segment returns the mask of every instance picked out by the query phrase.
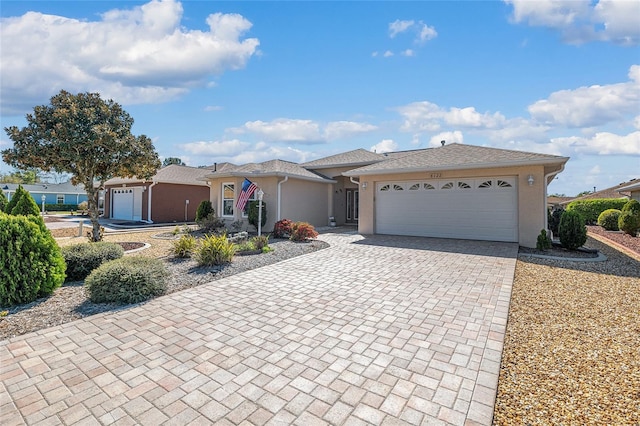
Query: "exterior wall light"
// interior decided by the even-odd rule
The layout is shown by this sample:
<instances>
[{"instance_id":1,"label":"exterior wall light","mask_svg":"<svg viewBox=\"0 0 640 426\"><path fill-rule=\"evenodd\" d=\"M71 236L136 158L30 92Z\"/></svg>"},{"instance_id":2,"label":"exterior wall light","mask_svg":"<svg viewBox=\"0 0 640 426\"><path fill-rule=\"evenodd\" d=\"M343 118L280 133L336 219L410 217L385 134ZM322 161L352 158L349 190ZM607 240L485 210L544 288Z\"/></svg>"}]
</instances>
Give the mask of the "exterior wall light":
<instances>
[{"instance_id":1,"label":"exterior wall light","mask_svg":"<svg viewBox=\"0 0 640 426\"><path fill-rule=\"evenodd\" d=\"M533 175L530 174L528 177L527 181L528 181L529 186L532 186L534 183L534 179Z\"/></svg>"}]
</instances>

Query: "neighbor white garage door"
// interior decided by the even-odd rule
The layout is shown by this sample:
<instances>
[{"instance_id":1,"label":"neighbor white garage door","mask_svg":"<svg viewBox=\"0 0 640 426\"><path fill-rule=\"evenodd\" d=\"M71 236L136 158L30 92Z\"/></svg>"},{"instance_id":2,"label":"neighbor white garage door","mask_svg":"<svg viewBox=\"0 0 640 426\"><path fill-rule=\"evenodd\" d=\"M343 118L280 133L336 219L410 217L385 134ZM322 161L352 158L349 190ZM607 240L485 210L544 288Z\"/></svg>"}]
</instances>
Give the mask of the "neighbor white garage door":
<instances>
[{"instance_id":1,"label":"neighbor white garage door","mask_svg":"<svg viewBox=\"0 0 640 426\"><path fill-rule=\"evenodd\" d=\"M125 220L141 220L142 204L142 188L136 187L124 188L112 189L112 211L111 218Z\"/></svg>"},{"instance_id":2,"label":"neighbor white garage door","mask_svg":"<svg viewBox=\"0 0 640 426\"><path fill-rule=\"evenodd\" d=\"M376 187L376 234L405 235L513 242L518 241L517 182L516 177L497 177L495 178L445 179L416 181L401 181L379 182Z\"/></svg>"}]
</instances>

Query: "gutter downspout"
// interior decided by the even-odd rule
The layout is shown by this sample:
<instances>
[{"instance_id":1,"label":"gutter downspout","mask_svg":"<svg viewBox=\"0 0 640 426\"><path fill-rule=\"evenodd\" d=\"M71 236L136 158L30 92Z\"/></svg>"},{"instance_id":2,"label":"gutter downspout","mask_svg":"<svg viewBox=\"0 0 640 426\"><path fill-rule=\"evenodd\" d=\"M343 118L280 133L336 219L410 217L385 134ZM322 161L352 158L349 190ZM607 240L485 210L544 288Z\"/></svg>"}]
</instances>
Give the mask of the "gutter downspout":
<instances>
[{"instance_id":1,"label":"gutter downspout","mask_svg":"<svg viewBox=\"0 0 640 426\"><path fill-rule=\"evenodd\" d=\"M147 191L148 189L148 216L146 222L150 224L154 222L151 219L152 207L151 209L152 199L152 187L156 185L159 182L153 182L152 184L148 186Z\"/></svg>"},{"instance_id":2,"label":"gutter downspout","mask_svg":"<svg viewBox=\"0 0 640 426\"><path fill-rule=\"evenodd\" d=\"M544 212L545 212L544 216L544 220L545 230L548 230L548 226L547 201L548 193L547 195L548 183L548 178L556 175L560 173L564 170L566 164L562 164L560 170L546 174L544 177L544 183L545 181L544 190L544 201L545 205Z\"/></svg>"},{"instance_id":3,"label":"gutter downspout","mask_svg":"<svg viewBox=\"0 0 640 426\"><path fill-rule=\"evenodd\" d=\"M278 182L277 197L277 221L281 220L281 185L286 182L288 181L288 176L289 175L285 176L284 180Z\"/></svg>"},{"instance_id":4,"label":"gutter downspout","mask_svg":"<svg viewBox=\"0 0 640 426\"><path fill-rule=\"evenodd\" d=\"M350 177L350 181L358 186L359 189L360 186L360 182L355 180L355 178L354 177Z\"/></svg>"}]
</instances>

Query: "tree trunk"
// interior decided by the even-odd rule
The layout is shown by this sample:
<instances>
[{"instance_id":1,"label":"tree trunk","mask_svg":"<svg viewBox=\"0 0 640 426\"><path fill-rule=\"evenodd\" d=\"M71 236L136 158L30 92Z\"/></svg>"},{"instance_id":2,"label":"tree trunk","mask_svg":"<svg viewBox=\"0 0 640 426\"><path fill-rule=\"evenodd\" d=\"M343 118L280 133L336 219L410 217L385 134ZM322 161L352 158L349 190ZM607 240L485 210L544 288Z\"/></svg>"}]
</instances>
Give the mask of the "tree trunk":
<instances>
[{"instance_id":1,"label":"tree trunk","mask_svg":"<svg viewBox=\"0 0 640 426\"><path fill-rule=\"evenodd\" d=\"M94 187L92 182L90 183L85 183L85 188L88 198L88 210L90 218L92 225L92 232L91 241L96 242L101 241L101 236L99 220L98 221L99 215L98 202L99 190Z\"/></svg>"}]
</instances>

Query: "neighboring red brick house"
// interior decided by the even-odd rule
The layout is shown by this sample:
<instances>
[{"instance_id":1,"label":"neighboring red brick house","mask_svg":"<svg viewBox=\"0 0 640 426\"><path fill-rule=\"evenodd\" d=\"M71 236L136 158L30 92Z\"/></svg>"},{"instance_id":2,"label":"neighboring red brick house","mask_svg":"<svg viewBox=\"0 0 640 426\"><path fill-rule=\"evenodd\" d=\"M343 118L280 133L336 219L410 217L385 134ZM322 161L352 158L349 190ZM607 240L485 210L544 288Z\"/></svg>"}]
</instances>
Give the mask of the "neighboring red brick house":
<instances>
[{"instance_id":1,"label":"neighboring red brick house","mask_svg":"<svg viewBox=\"0 0 640 426\"><path fill-rule=\"evenodd\" d=\"M201 201L209 199L210 190L205 180L199 180L212 171L209 169L175 165L170 165L161 169L149 180L114 178L105 183L105 217L127 221L142 221L150 223L166 223L194 221L197 208Z\"/></svg>"}]
</instances>

